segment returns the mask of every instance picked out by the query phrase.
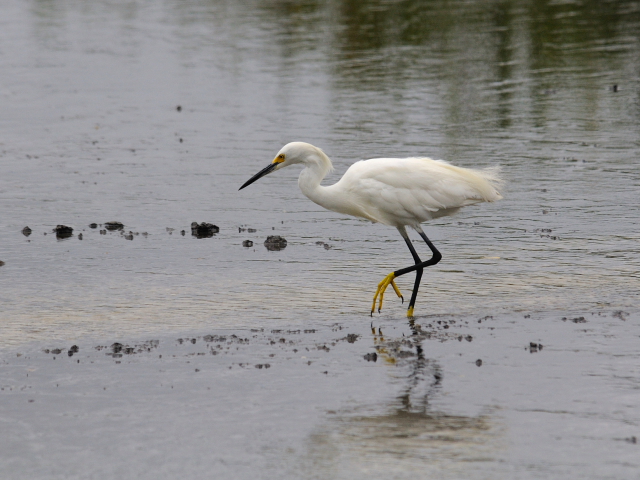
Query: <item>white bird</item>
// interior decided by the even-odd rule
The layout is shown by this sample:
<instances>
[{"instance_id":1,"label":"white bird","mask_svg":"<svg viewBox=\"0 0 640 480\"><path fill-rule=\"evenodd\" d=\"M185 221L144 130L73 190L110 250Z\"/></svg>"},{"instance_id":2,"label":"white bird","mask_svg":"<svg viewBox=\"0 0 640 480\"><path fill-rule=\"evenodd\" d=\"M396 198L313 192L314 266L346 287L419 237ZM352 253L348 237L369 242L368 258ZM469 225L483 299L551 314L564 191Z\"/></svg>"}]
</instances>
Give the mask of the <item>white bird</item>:
<instances>
[{"instance_id":1,"label":"white bird","mask_svg":"<svg viewBox=\"0 0 640 480\"><path fill-rule=\"evenodd\" d=\"M380 282L374 296L371 314L375 311L376 301L379 297L378 312L381 308L385 290L390 284L399 297L404 300L394 281L396 277L415 271L417 276L406 316L412 319L418 290L424 268L438 263L442 256L423 231L420 224L431 219L454 214L462 207L482 202L492 202L503 198L497 189L501 182L498 166L480 170L456 167L444 161L422 157L400 158L377 158L355 162L337 183L329 186L322 186L321 181L333 168L331 160L321 149L305 142L292 142L282 148L269 166L260 171L241 186L240 190L248 186L269 173L294 164L304 164L298 183L302 193L315 203L329 210L396 227L408 246L415 264L392 272ZM432 257L425 261L421 260L408 237L406 226L413 227L432 251Z\"/></svg>"}]
</instances>

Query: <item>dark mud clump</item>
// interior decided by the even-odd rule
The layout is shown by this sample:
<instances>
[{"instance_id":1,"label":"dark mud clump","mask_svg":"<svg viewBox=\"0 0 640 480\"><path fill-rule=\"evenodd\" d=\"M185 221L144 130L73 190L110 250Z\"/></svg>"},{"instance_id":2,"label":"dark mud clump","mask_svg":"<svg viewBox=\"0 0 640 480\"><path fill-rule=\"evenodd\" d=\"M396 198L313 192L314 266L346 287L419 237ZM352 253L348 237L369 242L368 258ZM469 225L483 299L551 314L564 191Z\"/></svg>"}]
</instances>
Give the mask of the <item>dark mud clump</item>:
<instances>
[{"instance_id":1,"label":"dark mud clump","mask_svg":"<svg viewBox=\"0 0 640 480\"><path fill-rule=\"evenodd\" d=\"M203 222L200 225L196 222L191 222L191 229L192 235L198 238L210 238L215 234L219 232L219 227L215 225L209 223Z\"/></svg>"},{"instance_id":2,"label":"dark mud clump","mask_svg":"<svg viewBox=\"0 0 640 480\"><path fill-rule=\"evenodd\" d=\"M587 322L584 316L579 316L581 317L572 318L562 317L562 321L570 321L574 323L585 323Z\"/></svg>"},{"instance_id":3,"label":"dark mud clump","mask_svg":"<svg viewBox=\"0 0 640 480\"><path fill-rule=\"evenodd\" d=\"M612 316L615 318L619 318L621 320L626 321L629 314L630 313L621 310L619 311L617 311L613 312Z\"/></svg>"},{"instance_id":4,"label":"dark mud clump","mask_svg":"<svg viewBox=\"0 0 640 480\"><path fill-rule=\"evenodd\" d=\"M284 249L287 245L286 239L280 236L268 236L263 245L270 251L279 251Z\"/></svg>"},{"instance_id":5,"label":"dark mud clump","mask_svg":"<svg viewBox=\"0 0 640 480\"><path fill-rule=\"evenodd\" d=\"M253 242L250 240L246 240L242 242L242 246L245 247L251 247L253 246Z\"/></svg>"},{"instance_id":6,"label":"dark mud clump","mask_svg":"<svg viewBox=\"0 0 640 480\"><path fill-rule=\"evenodd\" d=\"M68 355L69 357L73 356L74 353L78 353L79 349L80 348L76 345L71 346L68 351Z\"/></svg>"},{"instance_id":7,"label":"dark mud clump","mask_svg":"<svg viewBox=\"0 0 640 480\"><path fill-rule=\"evenodd\" d=\"M543 345L539 343L531 342L530 343L528 347L525 347L525 349L528 349L530 353L535 353L542 350L543 349Z\"/></svg>"},{"instance_id":8,"label":"dark mud clump","mask_svg":"<svg viewBox=\"0 0 640 480\"><path fill-rule=\"evenodd\" d=\"M57 225L54 231L56 233L56 237L59 239L63 239L71 237L73 233L73 228L63 225Z\"/></svg>"},{"instance_id":9,"label":"dark mud clump","mask_svg":"<svg viewBox=\"0 0 640 480\"><path fill-rule=\"evenodd\" d=\"M124 226L125 225L120 222L116 221L112 221L108 222L104 222L106 223L104 225L106 229L110 231L114 231L123 230Z\"/></svg>"},{"instance_id":10,"label":"dark mud clump","mask_svg":"<svg viewBox=\"0 0 640 480\"><path fill-rule=\"evenodd\" d=\"M28 226L25 226L22 230L22 234L27 237L31 235L32 231Z\"/></svg>"}]
</instances>

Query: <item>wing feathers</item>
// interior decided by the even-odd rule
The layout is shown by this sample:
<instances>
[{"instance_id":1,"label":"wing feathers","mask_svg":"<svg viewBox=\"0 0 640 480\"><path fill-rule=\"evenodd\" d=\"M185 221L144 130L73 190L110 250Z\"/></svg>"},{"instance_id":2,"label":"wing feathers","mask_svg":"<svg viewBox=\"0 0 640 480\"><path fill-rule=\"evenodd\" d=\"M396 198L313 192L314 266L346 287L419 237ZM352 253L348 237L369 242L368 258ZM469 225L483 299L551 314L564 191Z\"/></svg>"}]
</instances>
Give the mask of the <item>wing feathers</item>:
<instances>
[{"instance_id":1,"label":"wing feathers","mask_svg":"<svg viewBox=\"0 0 640 480\"><path fill-rule=\"evenodd\" d=\"M357 162L349 168L338 184L347 191L350 199L356 204L366 208L368 212L367 218L374 217L378 221L389 225L414 224L454 212L461 207L481 202L492 202L502 198L497 188L501 183L498 167L481 170L466 169L451 165L446 162L423 158L390 159L383 158Z\"/></svg>"}]
</instances>

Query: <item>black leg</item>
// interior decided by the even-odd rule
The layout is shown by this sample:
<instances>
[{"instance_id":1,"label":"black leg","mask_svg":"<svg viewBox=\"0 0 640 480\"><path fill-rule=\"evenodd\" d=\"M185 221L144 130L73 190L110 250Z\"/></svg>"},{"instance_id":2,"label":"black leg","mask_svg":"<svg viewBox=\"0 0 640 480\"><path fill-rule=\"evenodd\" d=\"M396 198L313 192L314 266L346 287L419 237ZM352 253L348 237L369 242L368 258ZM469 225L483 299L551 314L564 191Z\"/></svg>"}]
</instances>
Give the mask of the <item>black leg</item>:
<instances>
[{"instance_id":1,"label":"black leg","mask_svg":"<svg viewBox=\"0 0 640 480\"><path fill-rule=\"evenodd\" d=\"M407 314L408 317L413 317L413 311L416 300L419 287L424 268L436 264L441 260L442 256L433 244L426 236L419 226L414 228L425 241L429 247L432 253L431 259L422 262L409 239L404 226L399 226L398 230L404 239L411 252L415 262L413 266L401 269L391 273L384 278L379 284L373 299L371 314L373 315L377 299L379 298L378 312L382 307L384 292L390 284L394 289L397 295L402 298L401 294L394 282L394 278L416 270L416 278L412 295Z\"/></svg>"},{"instance_id":2,"label":"black leg","mask_svg":"<svg viewBox=\"0 0 640 480\"><path fill-rule=\"evenodd\" d=\"M409 304L408 309L411 313L411 317L414 308L421 279L423 272L423 268L418 268L416 271L416 276L413 290L411 298ZM410 239L406 236L405 241L414 259L415 265L420 265L422 262L414 248L412 244Z\"/></svg>"},{"instance_id":3,"label":"black leg","mask_svg":"<svg viewBox=\"0 0 640 480\"><path fill-rule=\"evenodd\" d=\"M437 249L424 233L421 229L417 231L429 247L432 253L432 258L423 262L419 258L413 246L408 238L403 236L411 252L416 264L410 267L398 270L393 273L395 277L409 273L415 270L416 272L416 279L411 299L408 308L407 317L413 317L414 306L416 301L418 289L424 268L430 266L437 264L441 260L442 256Z\"/></svg>"},{"instance_id":4,"label":"black leg","mask_svg":"<svg viewBox=\"0 0 640 480\"><path fill-rule=\"evenodd\" d=\"M419 231L420 236L423 238L431 250L432 252L432 258L430 259L415 265L395 271L394 273L395 277L420 269L437 264L442 258L441 254L423 232Z\"/></svg>"}]
</instances>

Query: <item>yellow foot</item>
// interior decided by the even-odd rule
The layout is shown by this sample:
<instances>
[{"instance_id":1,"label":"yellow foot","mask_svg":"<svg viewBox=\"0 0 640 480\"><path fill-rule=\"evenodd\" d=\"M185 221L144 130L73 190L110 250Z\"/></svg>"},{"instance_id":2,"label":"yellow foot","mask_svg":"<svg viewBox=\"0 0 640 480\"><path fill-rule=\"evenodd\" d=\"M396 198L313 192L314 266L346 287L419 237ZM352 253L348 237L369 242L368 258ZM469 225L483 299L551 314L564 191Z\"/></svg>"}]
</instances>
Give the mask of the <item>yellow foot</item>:
<instances>
[{"instance_id":1,"label":"yellow foot","mask_svg":"<svg viewBox=\"0 0 640 480\"><path fill-rule=\"evenodd\" d=\"M407 311L407 317L409 318L413 318L414 316L414 307L409 307Z\"/></svg>"},{"instance_id":2,"label":"yellow foot","mask_svg":"<svg viewBox=\"0 0 640 480\"><path fill-rule=\"evenodd\" d=\"M379 284L375 293L372 306L371 314L373 314L375 310L376 301L379 295L378 313L381 310L383 302L384 293L387 287L391 285L398 297L404 300L402 295L400 291L394 282L395 274L392 272L383 279Z\"/></svg>"}]
</instances>

